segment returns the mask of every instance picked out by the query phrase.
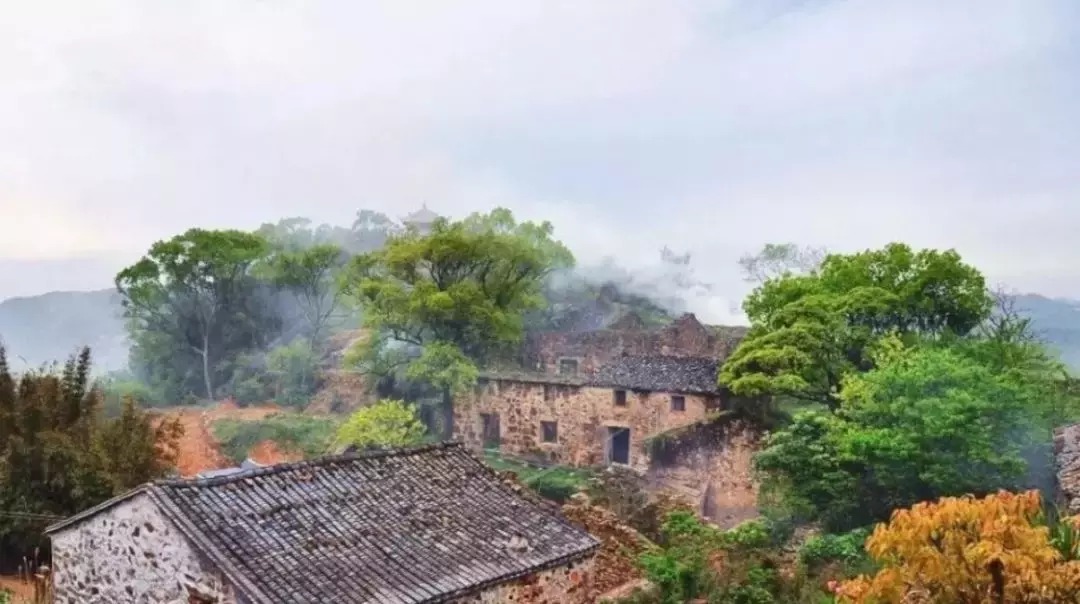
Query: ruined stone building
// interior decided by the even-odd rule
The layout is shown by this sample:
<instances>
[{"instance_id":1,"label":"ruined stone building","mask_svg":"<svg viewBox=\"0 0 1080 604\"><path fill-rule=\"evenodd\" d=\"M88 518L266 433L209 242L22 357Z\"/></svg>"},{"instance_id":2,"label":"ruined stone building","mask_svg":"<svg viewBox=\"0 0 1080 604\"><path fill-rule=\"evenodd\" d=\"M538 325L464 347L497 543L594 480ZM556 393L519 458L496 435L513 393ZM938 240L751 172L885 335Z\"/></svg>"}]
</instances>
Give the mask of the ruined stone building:
<instances>
[{"instance_id":1,"label":"ruined stone building","mask_svg":"<svg viewBox=\"0 0 1080 604\"><path fill-rule=\"evenodd\" d=\"M486 371L472 393L455 401L455 428L458 438L474 449L489 449L546 463L579 466L622 464L648 476L657 487L672 490L701 511L702 515L720 523L744 519L756 514L756 488L752 482L750 464L757 437L721 422L734 399L717 384L719 366L743 335L740 328L705 326L688 313L666 327L649 330L626 318L608 329L580 332L535 334L529 341L523 358L527 370ZM659 442L671 440L680 446L657 447ZM662 449L667 451L661 460L656 453Z\"/></svg>"},{"instance_id":2,"label":"ruined stone building","mask_svg":"<svg viewBox=\"0 0 1080 604\"><path fill-rule=\"evenodd\" d=\"M1057 471L1058 497L1069 514L1080 514L1080 424L1074 424L1056 429L1054 433L1054 449Z\"/></svg>"},{"instance_id":3,"label":"ruined stone building","mask_svg":"<svg viewBox=\"0 0 1080 604\"><path fill-rule=\"evenodd\" d=\"M53 548L55 601L66 604L123 603L357 603L418 604L422 603L589 602L593 557L600 542L553 511L520 496L459 444L442 444L411 449L334 457L247 470L213 478L163 481L147 485L48 528Z\"/></svg>"}]
</instances>

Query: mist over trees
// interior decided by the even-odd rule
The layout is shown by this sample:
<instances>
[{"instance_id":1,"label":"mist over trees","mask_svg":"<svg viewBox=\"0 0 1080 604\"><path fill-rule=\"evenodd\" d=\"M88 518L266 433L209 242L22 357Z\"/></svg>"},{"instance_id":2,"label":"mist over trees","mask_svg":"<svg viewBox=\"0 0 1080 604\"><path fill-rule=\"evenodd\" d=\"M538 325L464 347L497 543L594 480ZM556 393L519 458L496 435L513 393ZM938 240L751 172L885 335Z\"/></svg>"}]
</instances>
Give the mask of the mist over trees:
<instances>
[{"instance_id":1,"label":"mist over trees","mask_svg":"<svg viewBox=\"0 0 1080 604\"><path fill-rule=\"evenodd\" d=\"M353 354L372 366L385 365L387 355L394 355L405 366L408 378L431 385L440 395L440 423L444 439L453 437L453 395L474 384L480 368L520 343L524 335L525 314L544 305L543 287L551 272L574 266L572 253L554 237L551 223L517 222L509 210L498 208L487 214L474 214L460 221L437 220L428 235L412 230L390 237L382 249L354 257L342 281L344 290L364 308L364 326L371 334Z\"/></svg>"},{"instance_id":2,"label":"mist over trees","mask_svg":"<svg viewBox=\"0 0 1080 604\"><path fill-rule=\"evenodd\" d=\"M195 229L153 245L145 257L117 274L116 287L121 297L131 343L130 376L121 376L118 385L147 398L175 404L197 398L213 399L231 395L245 402L280 398L294 403L305 400L317 386L316 373L326 339L335 329L359 324L355 309L345 307L336 281L351 255L377 249L400 227L384 215L361 209L352 228L313 224L305 218L290 218L264 225L253 233L232 230L214 231ZM143 390L133 384L146 384Z\"/></svg>"}]
</instances>

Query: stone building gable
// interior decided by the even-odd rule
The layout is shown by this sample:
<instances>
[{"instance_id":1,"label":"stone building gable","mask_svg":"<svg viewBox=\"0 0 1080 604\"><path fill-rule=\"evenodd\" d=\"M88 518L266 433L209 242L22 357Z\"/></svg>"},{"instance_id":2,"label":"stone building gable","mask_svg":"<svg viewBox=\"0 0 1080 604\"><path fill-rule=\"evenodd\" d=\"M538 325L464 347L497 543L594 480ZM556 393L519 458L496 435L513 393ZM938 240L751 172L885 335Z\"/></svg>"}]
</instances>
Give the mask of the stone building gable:
<instances>
[{"instance_id":1,"label":"stone building gable","mask_svg":"<svg viewBox=\"0 0 1080 604\"><path fill-rule=\"evenodd\" d=\"M172 522L165 518L147 493L141 492L81 523L52 533L54 602L58 604L115 604L121 602L152 602L166 604L187 604L191 602L230 604L236 601L231 589L220 572L193 547Z\"/></svg>"}]
</instances>

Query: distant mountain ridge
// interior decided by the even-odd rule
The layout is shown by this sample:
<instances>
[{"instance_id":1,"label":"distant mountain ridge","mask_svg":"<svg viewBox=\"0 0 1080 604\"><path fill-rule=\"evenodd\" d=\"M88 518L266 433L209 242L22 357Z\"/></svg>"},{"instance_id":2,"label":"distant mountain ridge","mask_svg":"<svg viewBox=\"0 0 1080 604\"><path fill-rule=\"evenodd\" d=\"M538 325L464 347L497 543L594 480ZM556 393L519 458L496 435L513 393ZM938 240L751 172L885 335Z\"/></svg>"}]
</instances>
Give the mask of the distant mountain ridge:
<instances>
[{"instance_id":1,"label":"distant mountain ridge","mask_svg":"<svg viewBox=\"0 0 1080 604\"><path fill-rule=\"evenodd\" d=\"M11 298L0 302L0 340L7 349L10 361L16 369L64 360L82 346L90 346L93 350L96 368L102 372L127 367L128 343L119 295L112 289L82 292L74 291L52 292L43 295ZM1062 361L1080 373L1080 301L1051 298L1036 294L1014 295L1017 309L1032 318L1034 328L1047 344L1059 353Z\"/></svg>"},{"instance_id":2,"label":"distant mountain ridge","mask_svg":"<svg viewBox=\"0 0 1080 604\"><path fill-rule=\"evenodd\" d=\"M1058 298L1051 298L1035 294L1014 295L1017 310L1030 317L1035 330L1044 341L1058 352L1062 361L1075 371L1080 372L1080 301Z\"/></svg>"},{"instance_id":3,"label":"distant mountain ridge","mask_svg":"<svg viewBox=\"0 0 1080 604\"><path fill-rule=\"evenodd\" d=\"M122 315L120 296L112 289L92 291L58 291L35 296L9 298L0 302L0 340L7 350L9 361L16 370L24 369L55 361L63 361L82 346L91 346L95 369L103 372L127 367L128 343Z\"/></svg>"}]
</instances>

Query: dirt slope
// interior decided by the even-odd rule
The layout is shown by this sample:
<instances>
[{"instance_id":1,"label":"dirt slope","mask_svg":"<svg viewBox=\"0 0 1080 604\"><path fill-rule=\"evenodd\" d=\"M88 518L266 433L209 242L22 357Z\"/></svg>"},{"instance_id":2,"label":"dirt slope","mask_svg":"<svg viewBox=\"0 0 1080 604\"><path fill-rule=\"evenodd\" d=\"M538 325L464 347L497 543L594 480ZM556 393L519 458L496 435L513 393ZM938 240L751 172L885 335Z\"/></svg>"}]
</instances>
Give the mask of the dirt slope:
<instances>
[{"instance_id":1,"label":"dirt slope","mask_svg":"<svg viewBox=\"0 0 1080 604\"><path fill-rule=\"evenodd\" d=\"M181 476L189 477L208 470L230 467L235 465L225 457L211 431L211 424L218 419L232 419L244 421L255 421L280 412L280 407L268 405L241 408L231 401L226 401L209 408L201 407L182 407L164 411L165 417L177 417L184 429L184 434L178 444L177 468ZM273 459L274 455L267 458Z\"/></svg>"}]
</instances>

